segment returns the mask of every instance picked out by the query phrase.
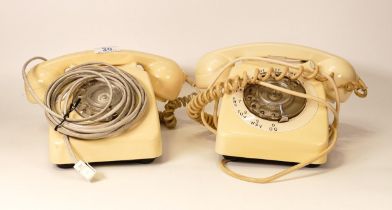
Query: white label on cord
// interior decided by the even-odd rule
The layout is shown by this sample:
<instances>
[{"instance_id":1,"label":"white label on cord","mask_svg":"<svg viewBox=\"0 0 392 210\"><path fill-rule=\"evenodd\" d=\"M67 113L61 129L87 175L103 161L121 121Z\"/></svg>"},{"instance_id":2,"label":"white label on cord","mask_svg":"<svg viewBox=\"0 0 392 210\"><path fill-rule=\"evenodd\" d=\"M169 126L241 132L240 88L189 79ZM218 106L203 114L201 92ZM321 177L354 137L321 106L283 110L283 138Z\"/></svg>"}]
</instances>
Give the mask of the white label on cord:
<instances>
[{"instance_id":1,"label":"white label on cord","mask_svg":"<svg viewBox=\"0 0 392 210\"><path fill-rule=\"evenodd\" d=\"M90 181L93 179L96 173L96 170L87 163L84 162L80 160L74 165L74 169L87 180Z\"/></svg>"},{"instance_id":2,"label":"white label on cord","mask_svg":"<svg viewBox=\"0 0 392 210\"><path fill-rule=\"evenodd\" d=\"M94 50L95 53L98 54L108 53L120 51L121 50L117 47L112 46L109 46L105 47L101 47Z\"/></svg>"}]
</instances>

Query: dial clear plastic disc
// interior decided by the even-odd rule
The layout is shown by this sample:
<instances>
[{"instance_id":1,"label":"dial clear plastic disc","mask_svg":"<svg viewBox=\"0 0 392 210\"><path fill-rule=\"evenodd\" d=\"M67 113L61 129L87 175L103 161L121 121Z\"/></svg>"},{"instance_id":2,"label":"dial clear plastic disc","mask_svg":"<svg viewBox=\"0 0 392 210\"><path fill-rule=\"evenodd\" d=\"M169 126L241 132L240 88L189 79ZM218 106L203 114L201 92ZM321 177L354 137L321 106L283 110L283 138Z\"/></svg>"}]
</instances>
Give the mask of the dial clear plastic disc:
<instances>
[{"instance_id":1,"label":"dial clear plastic disc","mask_svg":"<svg viewBox=\"0 0 392 210\"><path fill-rule=\"evenodd\" d=\"M102 111L109 102L110 100L110 92L109 87L107 87L106 83L99 81L92 81L87 83L80 87L76 94L81 100L79 106L77 106L76 110L81 116L85 117L89 117L94 115ZM112 93L112 99L111 103L109 107L105 112L109 112L114 106L120 102L121 98L121 94L120 90L116 87L112 87L113 92ZM108 120L114 119L117 115L115 112Z\"/></svg>"},{"instance_id":2,"label":"dial clear plastic disc","mask_svg":"<svg viewBox=\"0 0 392 210\"><path fill-rule=\"evenodd\" d=\"M250 84L245 87L244 92L244 103L250 112L263 119L274 121L285 122L301 113L307 103L305 98L298 97L276 90L261 85L255 84ZM299 80L291 80L287 78L283 78L282 80L278 81L272 79L267 81L266 82L277 86L298 92L303 93L307 93Z\"/></svg>"}]
</instances>

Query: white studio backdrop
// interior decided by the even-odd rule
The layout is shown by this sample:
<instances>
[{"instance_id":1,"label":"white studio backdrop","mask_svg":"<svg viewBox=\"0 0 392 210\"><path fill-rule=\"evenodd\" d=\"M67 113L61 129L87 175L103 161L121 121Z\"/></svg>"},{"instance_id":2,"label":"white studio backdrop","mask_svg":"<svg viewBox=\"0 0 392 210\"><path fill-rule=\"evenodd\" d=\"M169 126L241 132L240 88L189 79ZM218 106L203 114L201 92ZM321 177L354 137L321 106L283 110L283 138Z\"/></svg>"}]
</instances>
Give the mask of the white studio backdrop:
<instances>
[{"instance_id":1,"label":"white studio backdrop","mask_svg":"<svg viewBox=\"0 0 392 210\"><path fill-rule=\"evenodd\" d=\"M2 163L0 178L0 209L222 209L391 209L392 183L390 179L392 172L390 110L392 103L391 93L392 25L392 1L384 0L367 1L363 0L323 1L300 0L294 1L236 1L232 0L164 1L75 0L59 1L10 1L0 0L0 97L0 132L0 159ZM86 183L71 170L61 170L51 165L47 158L47 124L42 110L37 106L29 104L25 98L20 68L26 60L37 55L51 58L70 53L105 46L114 46L161 55L173 59L191 76L198 59L209 51L234 45L253 42L280 42L301 44L336 54L349 60L369 87L369 97L363 100L353 97L342 106L339 142L325 168L298 171L279 182L265 185L242 182L229 177L220 171L217 164L220 158L214 151L214 136L205 129L188 119L183 109L177 112L179 127L173 131L162 128L164 143L164 156L151 165L118 165L97 167L108 177L101 182L92 184ZM262 176L282 168L274 166L254 165L234 165L239 170L249 175ZM192 89L186 88L182 94L189 93Z\"/></svg>"}]
</instances>

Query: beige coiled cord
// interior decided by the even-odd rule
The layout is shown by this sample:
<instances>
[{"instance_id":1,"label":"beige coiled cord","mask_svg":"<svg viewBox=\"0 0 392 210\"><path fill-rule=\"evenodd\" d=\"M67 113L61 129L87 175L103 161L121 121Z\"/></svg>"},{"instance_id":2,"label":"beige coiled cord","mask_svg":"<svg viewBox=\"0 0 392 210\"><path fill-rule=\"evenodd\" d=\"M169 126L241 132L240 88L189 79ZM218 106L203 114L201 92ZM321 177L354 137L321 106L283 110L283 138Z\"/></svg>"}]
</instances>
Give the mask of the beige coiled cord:
<instances>
[{"instance_id":1,"label":"beige coiled cord","mask_svg":"<svg viewBox=\"0 0 392 210\"><path fill-rule=\"evenodd\" d=\"M197 93L191 93L191 94L181 97L179 97L173 100L169 100L165 105L163 111L159 111L159 116L160 122L170 129L174 129L175 128L177 124L177 120L174 114L175 110L182 107L186 107L187 105L190 101L196 94ZM193 87L194 88L196 87L195 82L191 80L189 76L186 76L186 83Z\"/></svg>"},{"instance_id":2,"label":"beige coiled cord","mask_svg":"<svg viewBox=\"0 0 392 210\"><path fill-rule=\"evenodd\" d=\"M164 110L159 112L159 116L160 122L164 124L167 128L172 129L174 129L175 128L177 124L177 120L174 114L175 110L182 107L186 107L186 106L190 101L192 98L192 97L196 95L196 93L192 93L192 94L186 96L180 97L176 98L178 99L168 101L165 105L164 108Z\"/></svg>"},{"instance_id":3,"label":"beige coiled cord","mask_svg":"<svg viewBox=\"0 0 392 210\"><path fill-rule=\"evenodd\" d=\"M332 75L327 75L320 72L317 66L313 69L306 69L301 65L297 65L277 59L266 57L241 57L228 63L219 70L220 74L208 88L192 98L187 107L187 114L193 119L204 124L211 132L216 133L218 118L218 106L220 98L226 94L230 94L240 89L244 89L247 84L257 84L292 95L316 101L325 106L333 113L334 119L332 123L329 127L329 143L328 147L315 156L273 175L268 177L258 178L250 177L239 174L227 168L227 164L230 160L222 159L220 166L224 172L233 177L246 181L260 183L267 183L277 179L285 175L308 165L325 155L329 153L335 144L337 139L339 117L340 103L337 87ZM308 94L304 94L279 87L266 82L265 81L271 78L279 81L285 77L295 80L301 78L308 80L315 79L321 81L327 81L332 86L336 100L335 106L320 98ZM230 78L223 82L217 82L222 74L231 69L229 67L236 63L245 60L259 61L276 64L283 66L282 70L277 72L272 68L262 71L256 69L250 78L245 71L242 77L238 76ZM364 84L355 86L355 93L361 97L365 97L367 93L367 88ZM206 105L213 101L215 102L213 115L204 113L204 109Z\"/></svg>"}]
</instances>

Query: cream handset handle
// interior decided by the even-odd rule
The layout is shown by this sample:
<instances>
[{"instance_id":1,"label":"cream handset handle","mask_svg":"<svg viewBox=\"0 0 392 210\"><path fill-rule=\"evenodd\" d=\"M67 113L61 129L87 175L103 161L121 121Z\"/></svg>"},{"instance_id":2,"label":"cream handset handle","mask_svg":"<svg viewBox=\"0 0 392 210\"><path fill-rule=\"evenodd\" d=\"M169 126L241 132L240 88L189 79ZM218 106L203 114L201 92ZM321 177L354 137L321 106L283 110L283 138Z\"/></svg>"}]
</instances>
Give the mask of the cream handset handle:
<instances>
[{"instance_id":1,"label":"cream handset handle","mask_svg":"<svg viewBox=\"0 0 392 210\"><path fill-rule=\"evenodd\" d=\"M63 56L46 61L39 64L29 71L27 76L34 90L41 100L42 100L50 84L51 84L64 73L67 68L85 63L100 62L109 64L115 66L120 66L132 63L140 64L148 72L156 97L163 101L176 99L186 78L185 75L178 65L172 60L155 55L134 51L128 51L122 50L108 53L97 53L94 51L86 51ZM35 101L28 93L28 97L31 102Z\"/></svg>"},{"instance_id":2,"label":"cream handset handle","mask_svg":"<svg viewBox=\"0 0 392 210\"><path fill-rule=\"evenodd\" d=\"M272 43L259 43L253 44L243 45L217 50L207 54L201 58L197 65L195 74L196 84L199 88L206 88L221 74L220 69L225 65L236 59L243 57L259 57L268 59L279 60L289 63L295 61L309 62L309 65L318 66L319 71L329 75L333 74L335 82L338 88L339 96L341 102L346 101L353 91L360 97L364 97L367 93L365 84L356 73L351 64L342 58L316 49L292 44ZM331 86L325 82L328 98L336 101L333 94ZM228 71L219 77L221 82L228 77Z\"/></svg>"}]
</instances>

